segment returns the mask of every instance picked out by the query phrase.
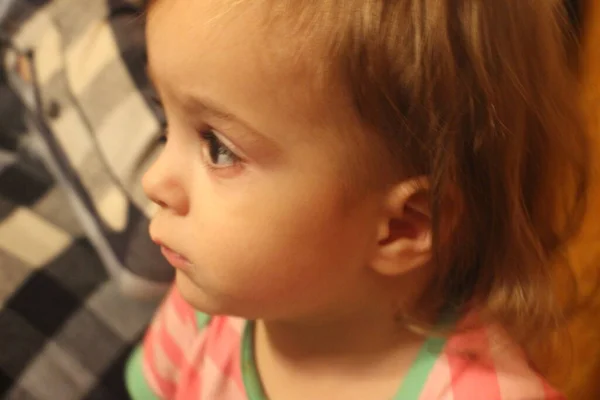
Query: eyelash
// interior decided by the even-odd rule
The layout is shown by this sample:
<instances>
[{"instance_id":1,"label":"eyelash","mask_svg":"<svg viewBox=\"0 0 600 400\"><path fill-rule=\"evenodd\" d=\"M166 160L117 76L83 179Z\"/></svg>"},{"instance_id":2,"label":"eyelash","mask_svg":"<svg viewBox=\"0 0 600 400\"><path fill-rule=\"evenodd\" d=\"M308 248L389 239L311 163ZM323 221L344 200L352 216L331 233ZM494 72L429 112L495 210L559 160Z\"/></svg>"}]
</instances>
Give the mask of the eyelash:
<instances>
[{"instance_id":1,"label":"eyelash","mask_svg":"<svg viewBox=\"0 0 600 400\"><path fill-rule=\"evenodd\" d=\"M203 142L203 159L206 166L213 170L221 170L238 166L243 159L239 156L222 141L211 127L200 132L200 138ZM162 144L168 142L168 125L164 123L159 140ZM223 166L219 164L219 157L226 156L232 159L228 164Z\"/></svg>"},{"instance_id":2,"label":"eyelash","mask_svg":"<svg viewBox=\"0 0 600 400\"><path fill-rule=\"evenodd\" d=\"M241 162L241 158L225 144L222 141L212 129L206 129L199 134L207 147L204 147L205 152L204 157L207 167L213 169L223 169L237 166ZM219 158L223 156L230 158L232 160L226 165L219 165Z\"/></svg>"},{"instance_id":3,"label":"eyelash","mask_svg":"<svg viewBox=\"0 0 600 400\"><path fill-rule=\"evenodd\" d=\"M242 159L222 141L211 127L200 132L200 139L204 142L203 153L203 158L206 166L212 170L220 170L237 166L239 165ZM161 134L159 138L159 142L166 143L168 139L168 125L164 112L164 108L162 102L158 96L152 94L151 100L158 109L160 113ZM230 157L232 161L229 165L221 166L218 163L218 157L223 156L224 155Z\"/></svg>"}]
</instances>

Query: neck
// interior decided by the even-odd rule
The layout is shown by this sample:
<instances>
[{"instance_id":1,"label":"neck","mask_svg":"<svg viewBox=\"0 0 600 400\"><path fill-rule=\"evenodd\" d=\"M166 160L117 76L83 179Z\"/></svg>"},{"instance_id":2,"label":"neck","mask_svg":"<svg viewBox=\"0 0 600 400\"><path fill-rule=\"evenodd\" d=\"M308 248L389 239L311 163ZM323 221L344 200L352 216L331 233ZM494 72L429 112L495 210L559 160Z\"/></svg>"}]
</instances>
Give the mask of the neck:
<instances>
[{"instance_id":1,"label":"neck","mask_svg":"<svg viewBox=\"0 0 600 400\"><path fill-rule=\"evenodd\" d=\"M401 327L391 314L387 319L372 316L328 323L308 324L300 324L264 321L257 321L255 335L255 353L256 361L263 385L269 397L275 399L329 398L364 399L367 394L372 398L390 398L397 390L402 379L414 361L424 339Z\"/></svg>"},{"instance_id":2,"label":"neck","mask_svg":"<svg viewBox=\"0 0 600 400\"><path fill-rule=\"evenodd\" d=\"M412 349L421 342L422 338L401 325L394 317L393 312L386 315L382 313L378 315L351 316L347 318L315 323L301 323L270 321L258 321L256 328L257 342L267 346L272 357L284 363L292 363L297 366L304 365L309 365L314 368L316 363L330 363L335 360L348 361L347 365L359 366L363 363L367 365L378 359L387 357L391 354Z\"/></svg>"},{"instance_id":3,"label":"neck","mask_svg":"<svg viewBox=\"0 0 600 400\"><path fill-rule=\"evenodd\" d=\"M401 304L415 306L419 291L400 285L390 286L378 291L345 309L353 311L297 321L257 320L255 332L255 357L261 379L269 397L274 399L333 398L362 399L367 398L390 398L396 391L401 380L412 364L425 338L410 331L397 317L398 292L404 295ZM296 398L289 393L298 393Z\"/></svg>"},{"instance_id":4,"label":"neck","mask_svg":"<svg viewBox=\"0 0 600 400\"><path fill-rule=\"evenodd\" d=\"M353 312L343 312L314 319L292 320L258 320L256 328L257 343L266 343L273 353L283 361L288 360L296 364L303 362L313 363L322 360L341 359L372 360L411 348L423 341L423 337L411 331L405 322L398 319L398 304L402 304L404 309L420 309L420 316L434 322L436 310L425 310L421 301L422 289L421 280L426 281L427 275L423 273L424 279L413 273L410 285L406 286L406 281L381 284L379 293L373 293L367 301L350 308ZM397 293L403 293L402 299L398 298Z\"/></svg>"},{"instance_id":5,"label":"neck","mask_svg":"<svg viewBox=\"0 0 600 400\"><path fill-rule=\"evenodd\" d=\"M357 356L361 354L376 354L388 350L390 346L394 346L404 341L415 341L415 336L399 325L391 314L388 318L378 318L374 316L351 318L314 323L300 323L269 321L258 321L257 326L257 334L263 335L273 349L283 357L296 360L326 357L342 357L349 354Z\"/></svg>"}]
</instances>

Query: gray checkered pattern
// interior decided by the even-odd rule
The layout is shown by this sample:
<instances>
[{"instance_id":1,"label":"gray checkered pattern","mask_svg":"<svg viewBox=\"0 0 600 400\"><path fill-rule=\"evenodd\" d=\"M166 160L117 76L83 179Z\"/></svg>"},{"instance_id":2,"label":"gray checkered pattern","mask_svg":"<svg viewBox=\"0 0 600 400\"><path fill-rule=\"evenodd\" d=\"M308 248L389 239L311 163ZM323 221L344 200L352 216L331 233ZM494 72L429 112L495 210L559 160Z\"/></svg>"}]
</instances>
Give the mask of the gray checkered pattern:
<instances>
[{"instance_id":1,"label":"gray checkered pattern","mask_svg":"<svg viewBox=\"0 0 600 400\"><path fill-rule=\"evenodd\" d=\"M66 203L64 195L50 193L34 208L50 222L62 227L70 234L78 234L83 230L109 271L123 286L125 292L138 296L155 296L165 289L173 273L144 233L148 221L146 217L150 204L140 193L140 164L146 163L158 150L159 122L142 93L138 75L144 75L143 19L136 15L115 13L105 0L55 0L36 12L22 24L13 37L16 47L34 51L33 65L42 103L40 115L48 125L52 135L43 135L35 125L30 123L28 134L21 143L43 160L61 187L54 190L64 190L76 217L74 222L55 210ZM11 83L28 108L34 110L33 100L36 83L28 71L31 66L29 60L10 51L6 58L6 68ZM141 263L135 263L141 254L146 255ZM126 43L116 42L118 38L127 38ZM135 253L138 257L130 257L128 253Z\"/></svg>"},{"instance_id":2,"label":"gray checkered pattern","mask_svg":"<svg viewBox=\"0 0 600 400\"><path fill-rule=\"evenodd\" d=\"M0 32L9 33L15 48L2 54L3 71L0 77L0 398L49 400L64 399L126 399L122 379L123 364L131 348L140 338L162 294L172 279L172 270L149 239L147 229L150 206L139 185L141 174L159 151L160 119L145 95L152 92L146 77L142 14L133 0L14 0L9 8L6 0L0 0ZM42 104L34 101L37 92Z\"/></svg>"}]
</instances>

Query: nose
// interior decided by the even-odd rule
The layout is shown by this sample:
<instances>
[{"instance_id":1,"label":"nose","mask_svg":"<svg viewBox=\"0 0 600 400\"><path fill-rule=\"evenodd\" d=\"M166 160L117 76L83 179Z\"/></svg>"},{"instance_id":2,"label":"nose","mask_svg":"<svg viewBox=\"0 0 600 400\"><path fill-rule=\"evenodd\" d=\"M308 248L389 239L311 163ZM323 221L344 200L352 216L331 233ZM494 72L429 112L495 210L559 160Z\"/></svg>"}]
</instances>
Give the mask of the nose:
<instances>
[{"instance_id":1,"label":"nose","mask_svg":"<svg viewBox=\"0 0 600 400\"><path fill-rule=\"evenodd\" d=\"M150 200L163 209L167 209L172 212L178 215L186 215L189 209L189 200L185 188L185 169L182 164L182 157L177 155L167 144L157 159L143 176L142 180L142 184L144 191Z\"/></svg>"}]
</instances>

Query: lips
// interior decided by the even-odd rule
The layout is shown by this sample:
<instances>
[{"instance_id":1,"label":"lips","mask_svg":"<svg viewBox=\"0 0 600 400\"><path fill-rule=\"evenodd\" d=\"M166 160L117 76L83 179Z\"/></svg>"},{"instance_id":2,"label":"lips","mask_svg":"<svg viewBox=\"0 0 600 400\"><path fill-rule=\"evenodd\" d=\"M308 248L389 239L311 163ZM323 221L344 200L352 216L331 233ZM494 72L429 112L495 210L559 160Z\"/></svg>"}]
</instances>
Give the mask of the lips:
<instances>
[{"instance_id":1,"label":"lips","mask_svg":"<svg viewBox=\"0 0 600 400\"><path fill-rule=\"evenodd\" d=\"M156 244L160 246L161 252L167 261L174 267L178 269L187 270L191 268L191 262L184 256L165 245L159 241L156 241Z\"/></svg>"}]
</instances>

